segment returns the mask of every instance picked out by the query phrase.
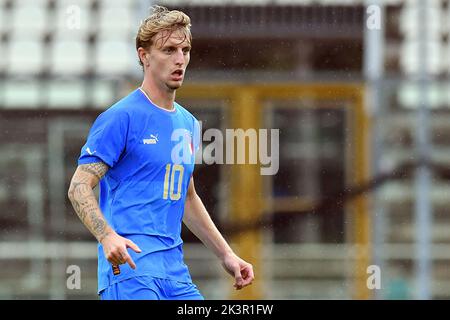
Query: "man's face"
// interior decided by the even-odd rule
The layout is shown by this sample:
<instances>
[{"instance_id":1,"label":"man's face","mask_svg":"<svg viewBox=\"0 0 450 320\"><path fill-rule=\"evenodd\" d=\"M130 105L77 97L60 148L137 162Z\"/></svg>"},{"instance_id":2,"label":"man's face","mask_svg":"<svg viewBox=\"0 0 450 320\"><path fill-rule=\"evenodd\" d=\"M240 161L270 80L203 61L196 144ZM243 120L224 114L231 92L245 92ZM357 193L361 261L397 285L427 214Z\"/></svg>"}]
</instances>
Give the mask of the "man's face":
<instances>
[{"instance_id":1,"label":"man's face","mask_svg":"<svg viewBox=\"0 0 450 320\"><path fill-rule=\"evenodd\" d=\"M167 31L161 32L155 35L155 40L149 51L149 66L147 70L155 82L160 88L170 90L175 90L181 87L184 77L186 69L190 59L190 52L191 46L189 40L181 29L173 31L168 39L169 32Z\"/></svg>"}]
</instances>

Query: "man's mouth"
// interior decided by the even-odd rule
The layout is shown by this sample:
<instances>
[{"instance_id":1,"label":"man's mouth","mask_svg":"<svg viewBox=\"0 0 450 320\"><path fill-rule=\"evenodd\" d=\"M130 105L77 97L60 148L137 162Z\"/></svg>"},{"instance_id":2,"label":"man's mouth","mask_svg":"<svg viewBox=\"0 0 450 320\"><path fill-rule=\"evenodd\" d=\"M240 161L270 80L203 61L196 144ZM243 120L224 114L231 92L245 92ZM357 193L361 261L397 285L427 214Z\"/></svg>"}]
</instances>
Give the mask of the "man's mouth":
<instances>
[{"instance_id":1,"label":"man's mouth","mask_svg":"<svg viewBox=\"0 0 450 320\"><path fill-rule=\"evenodd\" d=\"M171 73L172 78L177 79L175 80L179 80L183 77L183 73L184 73L182 69L178 69Z\"/></svg>"}]
</instances>

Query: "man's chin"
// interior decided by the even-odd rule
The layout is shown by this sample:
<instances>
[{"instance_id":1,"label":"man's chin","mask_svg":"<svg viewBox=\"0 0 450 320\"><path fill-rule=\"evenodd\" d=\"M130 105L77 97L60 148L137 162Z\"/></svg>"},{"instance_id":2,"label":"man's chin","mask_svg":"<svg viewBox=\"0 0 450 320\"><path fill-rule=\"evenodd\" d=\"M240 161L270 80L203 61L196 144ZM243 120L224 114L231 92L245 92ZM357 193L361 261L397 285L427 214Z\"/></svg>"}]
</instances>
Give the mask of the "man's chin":
<instances>
[{"instance_id":1,"label":"man's chin","mask_svg":"<svg viewBox=\"0 0 450 320\"><path fill-rule=\"evenodd\" d=\"M171 90L176 90L181 87L182 83L181 81L179 82L166 83L167 88Z\"/></svg>"}]
</instances>

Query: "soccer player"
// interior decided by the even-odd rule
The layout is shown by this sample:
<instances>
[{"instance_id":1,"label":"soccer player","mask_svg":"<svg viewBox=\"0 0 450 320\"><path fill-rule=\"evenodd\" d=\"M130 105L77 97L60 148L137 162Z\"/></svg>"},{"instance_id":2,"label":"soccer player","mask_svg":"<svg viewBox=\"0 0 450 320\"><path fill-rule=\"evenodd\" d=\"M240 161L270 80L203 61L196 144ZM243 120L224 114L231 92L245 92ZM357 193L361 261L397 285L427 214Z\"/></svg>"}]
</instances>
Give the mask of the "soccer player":
<instances>
[{"instance_id":1,"label":"soccer player","mask_svg":"<svg viewBox=\"0 0 450 320\"><path fill-rule=\"evenodd\" d=\"M225 270L235 278L234 287L238 290L250 284L254 280L253 266L237 256L216 228L195 189L193 177L195 150L199 149L200 127L194 116L174 101L176 90L181 86L190 57L191 43L190 18L182 12L154 5L152 12L140 25L136 38L137 53L144 72L143 84L98 116L91 129L78 161L78 166L71 180L68 196L78 216L98 241L98 293L102 299L203 299L202 295L193 283L183 257L181 233L182 221L220 259ZM99 204L92 189L100 183Z\"/></svg>"}]
</instances>

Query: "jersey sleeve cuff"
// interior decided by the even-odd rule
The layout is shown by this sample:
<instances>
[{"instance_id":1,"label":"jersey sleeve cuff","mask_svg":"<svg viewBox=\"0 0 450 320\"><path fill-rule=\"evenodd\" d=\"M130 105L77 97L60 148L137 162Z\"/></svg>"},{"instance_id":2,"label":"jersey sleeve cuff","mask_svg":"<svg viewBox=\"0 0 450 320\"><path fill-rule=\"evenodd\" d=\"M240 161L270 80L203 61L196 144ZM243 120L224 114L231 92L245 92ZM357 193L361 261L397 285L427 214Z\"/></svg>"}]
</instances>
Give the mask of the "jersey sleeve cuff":
<instances>
[{"instance_id":1,"label":"jersey sleeve cuff","mask_svg":"<svg viewBox=\"0 0 450 320\"><path fill-rule=\"evenodd\" d=\"M78 165L88 164L102 162L106 164L111 168L112 166L111 161L100 155L96 154L95 156L93 155L89 155L80 157L78 161Z\"/></svg>"}]
</instances>

